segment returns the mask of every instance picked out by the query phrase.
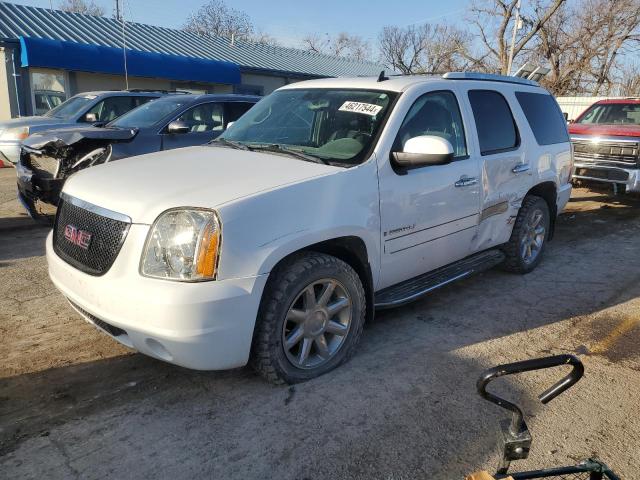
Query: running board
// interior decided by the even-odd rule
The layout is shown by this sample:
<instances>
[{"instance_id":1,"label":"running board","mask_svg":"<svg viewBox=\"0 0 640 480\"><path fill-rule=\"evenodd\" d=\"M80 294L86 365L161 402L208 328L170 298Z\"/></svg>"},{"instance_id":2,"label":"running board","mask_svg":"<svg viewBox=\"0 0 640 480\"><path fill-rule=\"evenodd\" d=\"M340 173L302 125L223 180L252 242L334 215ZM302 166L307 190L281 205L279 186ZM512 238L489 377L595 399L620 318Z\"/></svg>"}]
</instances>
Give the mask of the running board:
<instances>
[{"instance_id":1,"label":"running board","mask_svg":"<svg viewBox=\"0 0 640 480\"><path fill-rule=\"evenodd\" d=\"M433 271L381 290L375 293L375 308L380 309L396 307L413 301L434 290L453 282L494 267L503 262L506 256L499 250L488 250L469 256L464 259Z\"/></svg>"}]
</instances>

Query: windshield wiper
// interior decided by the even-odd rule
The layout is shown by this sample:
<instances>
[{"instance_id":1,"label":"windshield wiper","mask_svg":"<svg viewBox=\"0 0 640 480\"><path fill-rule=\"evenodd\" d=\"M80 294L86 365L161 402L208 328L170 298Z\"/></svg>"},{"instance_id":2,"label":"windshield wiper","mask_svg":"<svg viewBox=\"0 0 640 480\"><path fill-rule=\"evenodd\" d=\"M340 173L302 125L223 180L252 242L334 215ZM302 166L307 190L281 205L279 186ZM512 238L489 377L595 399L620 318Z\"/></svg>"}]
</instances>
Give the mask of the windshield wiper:
<instances>
[{"instance_id":1,"label":"windshield wiper","mask_svg":"<svg viewBox=\"0 0 640 480\"><path fill-rule=\"evenodd\" d=\"M303 160L315 163L319 163L329 165L330 163L326 160L320 157L315 156L307 154L295 149L285 146L278 144L259 144L257 145L251 145L250 149L253 151L257 150L262 151L266 151L271 152L288 154Z\"/></svg>"},{"instance_id":2,"label":"windshield wiper","mask_svg":"<svg viewBox=\"0 0 640 480\"><path fill-rule=\"evenodd\" d=\"M220 144L224 146L228 146L236 149L247 150L252 150L251 148L244 144L234 141L228 140L224 138L218 138L209 142L209 144L219 143Z\"/></svg>"}]
</instances>

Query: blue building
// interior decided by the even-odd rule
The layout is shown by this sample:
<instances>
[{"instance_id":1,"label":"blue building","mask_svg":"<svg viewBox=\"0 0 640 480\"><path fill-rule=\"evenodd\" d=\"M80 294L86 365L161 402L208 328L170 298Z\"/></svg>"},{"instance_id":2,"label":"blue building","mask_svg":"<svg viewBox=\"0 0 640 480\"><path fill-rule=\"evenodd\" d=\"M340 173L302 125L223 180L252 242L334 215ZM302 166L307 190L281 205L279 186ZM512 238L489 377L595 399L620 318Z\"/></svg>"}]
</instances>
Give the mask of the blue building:
<instances>
[{"instance_id":1,"label":"blue building","mask_svg":"<svg viewBox=\"0 0 640 480\"><path fill-rule=\"evenodd\" d=\"M123 46L122 22L112 18L91 16L0 2L0 120L43 112L72 95L86 91L125 89L125 58L128 76L128 89L188 90L199 93L241 93L266 94L283 85L300 80L323 77L377 75L383 67L374 63L334 57L296 49L201 36L191 32L136 23L125 23L126 55Z\"/></svg>"}]
</instances>

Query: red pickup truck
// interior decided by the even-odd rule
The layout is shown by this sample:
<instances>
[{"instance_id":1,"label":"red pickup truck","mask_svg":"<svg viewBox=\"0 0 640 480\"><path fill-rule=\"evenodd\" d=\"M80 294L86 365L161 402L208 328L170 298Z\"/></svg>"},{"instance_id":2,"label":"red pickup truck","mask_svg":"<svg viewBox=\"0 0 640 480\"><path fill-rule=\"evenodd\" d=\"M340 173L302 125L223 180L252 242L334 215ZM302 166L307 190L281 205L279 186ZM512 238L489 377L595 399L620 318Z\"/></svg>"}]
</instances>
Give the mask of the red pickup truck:
<instances>
[{"instance_id":1,"label":"red pickup truck","mask_svg":"<svg viewBox=\"0 0 640 480\"><path fill-rule=\"evenodd\" d=\"M627 192L640 192L640 98L602 100L593 104L574 121L569 126L569 131L574 148L574 178L613 184Z\"/></svg>"}]
</instances>

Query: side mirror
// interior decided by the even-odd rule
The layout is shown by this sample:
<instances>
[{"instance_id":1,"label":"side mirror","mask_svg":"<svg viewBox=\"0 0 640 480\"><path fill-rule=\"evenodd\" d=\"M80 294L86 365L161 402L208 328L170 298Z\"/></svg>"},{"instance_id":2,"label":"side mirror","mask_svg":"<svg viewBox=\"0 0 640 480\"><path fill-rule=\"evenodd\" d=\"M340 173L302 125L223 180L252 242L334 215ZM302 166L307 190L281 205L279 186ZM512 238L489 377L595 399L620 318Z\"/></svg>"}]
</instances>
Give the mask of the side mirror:
<instances>
[{"instance_id":1,"label":"side mirror","mask_svg":"<svg viewBox=\"0 0 640 480\"><path fill-rule=\"evenodd\" d=\"M94 123L98 121L97 116L95 113L87 113L84 118L86 123Z\"/></svg>"},{"instance_id":2,"label":"side mirror","mask_svg":"<svg viewBox=\"0 0 640 480\"><path fill-rule=\"evenodd\" d=\"M453 147L449 141L441 137L429 135L425 135L412 138L406 141L402 152L391 152L392 161L399 167L406 169L418 168L423 166L448 164L453 160L454 154Z\"/></svg>"},{"instance_id":3,"label":"side mirror","mask_svg":"<svg viewBox=\"0 0 640 480\"><path fill-rule=\"evenodd\" d=\"M171 122L170 122L167 128L167 132L170 134L183 134L188 133L190 132L190 128L185 122L181 121L173 121Z\"/></svg>"}]
</instances>

